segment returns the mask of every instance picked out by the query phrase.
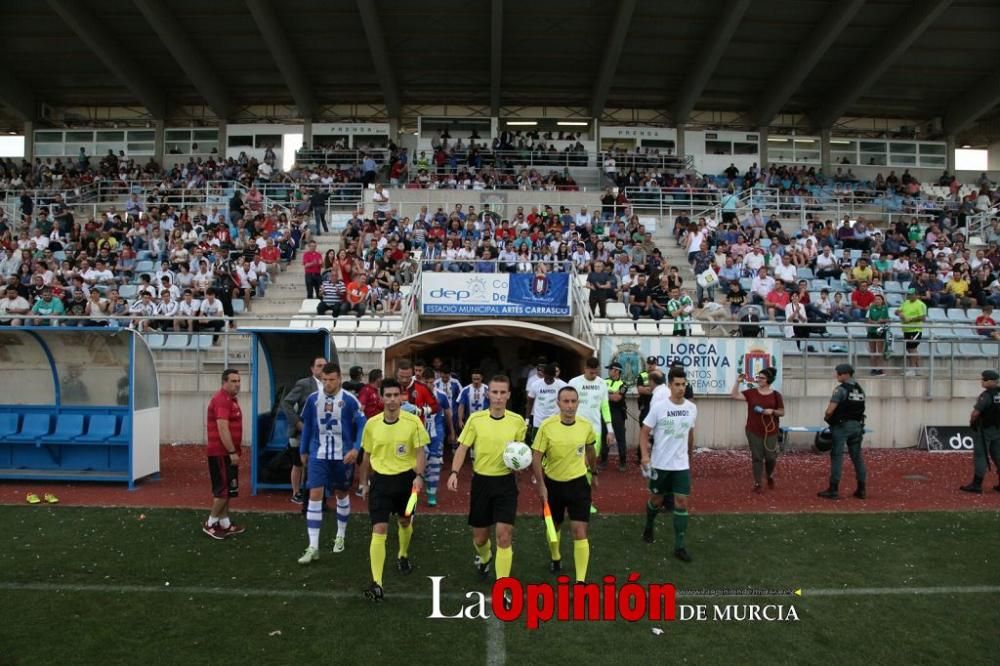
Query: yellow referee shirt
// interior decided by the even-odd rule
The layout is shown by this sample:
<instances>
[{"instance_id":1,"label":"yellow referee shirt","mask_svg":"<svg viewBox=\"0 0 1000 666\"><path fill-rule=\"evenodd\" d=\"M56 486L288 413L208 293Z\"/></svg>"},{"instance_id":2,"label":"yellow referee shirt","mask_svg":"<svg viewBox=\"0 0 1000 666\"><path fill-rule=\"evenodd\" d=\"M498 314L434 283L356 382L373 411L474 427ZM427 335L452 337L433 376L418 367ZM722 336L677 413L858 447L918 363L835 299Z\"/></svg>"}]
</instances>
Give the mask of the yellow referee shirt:
<instances>
[{"instance_id":1,"label":"yellow referee shirt","mask_svg":"<svg viewBox=\"0 0 1000 666\"><path fill-rule=\"evenodd\" d=\"M506 467L503 461L503 454L508 443L513 441L524 442L526 434L526 423L523 417L511 411L506 411L503 417L493 418L488 410L472 413L467 421L458 439L459 443L475 450L476 454L473 466L474 473L485 476L502 476L510 474L511 470Z\"/></svg>"},{"instance_id":2,"label":"yellow referee shirt","mask_svg":"<svg viewBox=\"0 0 1000 666\"><path fill-rule=\"evenodd\" d=\"M416 449L430 444L428 433L418 417L407 412L400 411L398 420L392 423L385 422L383 412L366 421L362 437L362 447L370 457L371 465L375 472L384 475L396 475L414 469L416 462Z\"/></svg>"},{"instance_id":3,"label":"yellow referee shirt","mask_svg":"<svg viewBox=\"0 0 1000 666\"><path fill-rule=\"evenodd\" d=\"M543 466L545 476L555 481L569 481L587 474L586 457L586 446L595 444L597 438L592 426L587 420L578 416L572 425L563 424L560 419L560 415L556 414L544 420L535 436L532 449L544 453Z\"/></svg>"}]
</instances>

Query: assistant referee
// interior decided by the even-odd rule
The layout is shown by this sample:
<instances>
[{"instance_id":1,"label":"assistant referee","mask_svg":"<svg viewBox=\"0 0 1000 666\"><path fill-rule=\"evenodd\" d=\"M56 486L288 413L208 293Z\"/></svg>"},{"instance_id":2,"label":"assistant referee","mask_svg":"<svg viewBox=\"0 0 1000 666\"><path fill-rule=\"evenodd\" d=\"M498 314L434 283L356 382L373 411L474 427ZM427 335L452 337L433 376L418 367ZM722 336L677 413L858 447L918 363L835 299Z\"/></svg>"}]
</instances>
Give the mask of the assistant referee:
<instances>
[{"instance_id":1,"label":"assistant referee","mask_svg":"<svg viewBox=\"0 0 1000 666\"><path fill-rule=\"evenodd\" d=\"M376 602L383 599L383 572L386 555L386 539L390 514L396 514L398 518L399 549L396 569L405 575L413 571L408 556L408 549L412 536L411 518L403 515L412 489L423 490L426 459L426 447L429 443L429 436L423 424L417 416L400 410L404 395L397 379L385 378L380 388L385 410L366 422L362 436L362 447L366 453L361 473L362 498L367 497L372 527L370 548L371 584L365 591L365 597Z\"/></svg>"},{"instance_id":2,"label":"assistant referee","mask_svg":"<svg viewBox=\"0 0 1000 666\"><path fill-rule=\"evenodd\" d=\"M469 449L475 449L468 521L473 533L473 545L476 553L475 564L482 578L487 576L492 555L490 537L490 527L495 529L497 545L495 573L497 579L510 576L512 565L512 534L517 511L518 488L515 475L504 464L503 455L508 442L524 442L527 426L523 417L506 409L511 393L511 381L506 375L496 375L488 383L489 410L474 412L467 420L458 440L459 446L455 453L447 485L450 491L457 491L459 475Z\"/></svg>"},{"instance_id":3,"label":"assistant referee","mask_svg":"<svg viewBox=\"0 0 1000 666\"><path fill-rule=\"evenodd\" d=\"M597 456L595 447L597 436L591 424L585 419L576 416L579 399L576 389L566 386L557 393L558 414L547 418L540 426L533 442L533 469L542 502L548 502L557 533L566 514L569 515L574 545L574 559L577 583L585 581L590 551L588 537L591 501L591 485L597 486ZM561 569L560 544L558 540L550 544L551 572L558 573ZM592 476L590 483L587 477L588 471Z\"/></svg>"}]
</instances>

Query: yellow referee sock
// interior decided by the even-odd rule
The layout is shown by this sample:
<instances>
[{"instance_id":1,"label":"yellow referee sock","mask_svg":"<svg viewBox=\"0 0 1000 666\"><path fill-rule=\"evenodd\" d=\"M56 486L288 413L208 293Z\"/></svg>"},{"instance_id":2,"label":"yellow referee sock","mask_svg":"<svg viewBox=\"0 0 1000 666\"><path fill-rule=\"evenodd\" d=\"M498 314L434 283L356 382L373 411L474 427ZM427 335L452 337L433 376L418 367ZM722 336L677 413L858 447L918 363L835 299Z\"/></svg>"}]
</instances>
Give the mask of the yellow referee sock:
<instances>
[{"instance_id":1,"label":"yellow referee sock","mask_svg":"<svg viewBox=\"0 0 1000 666\"><path fill-rule=\"evenodd\" d=\"M484 564L489 562L492 558L492 544L490 539L488 539L481 545L477 545L474 540L473 544L475 552L476 552L479 558L480 562Z\"/></svg>"},{"instance_id":2,"label":"yellow referee sock","mask_svg":"<svg viewBox=\"0 0 1000 666\"><path fill-rule=\"evenodd\" d=\"M589 541L585 539L574 541L574 559L576 574L576 578L577 582L584 582L586 577L590 554Z\"/></svg>"},{"instance_id":3,"label":"yellow referee sock","mask_svg":"<svg viewBox=\"0 0 1000 666\"><path fill-rule=\"evenodd\" d=\"M496 556L496 565L495 563L496 578L498 579L510 576L512 565L513 551L512 546L504 548L498 546Z\"/></svg>"},{"instance_id":4,"label":"yellow referee sock","mask_svg":"<svg viewBox=\"0 0 1000 666\"><path fill-rule=\"evenodd\" d=\"M398 529L399 545L398 557L408 557L408 549L412 538L413 528L412 522L404 528L401 524Z\"/></svg>"},{"instance_id":5,"label":"yellow referee sock","mask_svg":"<svg viewBox=\"0 0 1000 666\"><path fill-rule=\"evenodd\" d=\"M370 544L370 562L373 581L381 586L386 552L386 535L373 533Z\"/></svg>"},{"instance_id":6,"label":"yellow referee sock","mask_svg":"<svg viewBox=\"0 0 1000 666\"><path fill-rule=\"evenodd\" d=\"M560 537L557 531L557 538L555 542L549 542L549 544L551 559L557 561L561 559L560 548Z\"/></svg>"}]
</instances>

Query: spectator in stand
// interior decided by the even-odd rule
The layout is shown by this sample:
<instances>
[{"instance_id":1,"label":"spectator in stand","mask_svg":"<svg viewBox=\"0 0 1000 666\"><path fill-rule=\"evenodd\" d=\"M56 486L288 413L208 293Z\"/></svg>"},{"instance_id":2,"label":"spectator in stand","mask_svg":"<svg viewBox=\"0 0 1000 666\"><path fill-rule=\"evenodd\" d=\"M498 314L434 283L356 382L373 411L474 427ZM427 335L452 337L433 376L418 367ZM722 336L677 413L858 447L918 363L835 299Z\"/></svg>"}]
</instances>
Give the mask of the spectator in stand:
<instances>
[{"instance_id":1,"label":"spectator in stand","mask_svg":"<svg viewBox=\"0 0 1000 666\"><path fill-rule=\"evenodd\" d=\"M213 288L209 288L206 292L205 297L201 302L199 309L199 317L198 328L202 330L212 330L218 333L223 330L226 326L223 303L217 297L217 291ZM213 344L217 344L219 336L215 335L213 338Z\"/></svg>"},{"instance_id":2,"label":"spectator in stand","mask_svg":"<svg viewBox=\"0 0 1000 666\"><path fill-rule=\"evenodd\" d=\"M875 294L869 289L866 281L862 280L857 283L857 288L851 294L851 304L850 319L853 321L863 321L866 317L868 310L875 299Z\"/></svg>"},{"instance_id":3,"label":"spectator in stand","mask_svg":"<svg viewBox=\"0 0 1000 666\"><path fill-rule=\"evenodd\" d=\"M602 261L595 261L594 270L588 274L586 285L590 291L589 306L591 313L595 313L598 309L600 318L607 318L607 301L615 297L616 282L612 273L606 271Z\"/></svg>"},{"instance_id":4,"label":"spectator in stand","mask_svg":"<svg viewBox=\"0 0 1000 666\"><path fill-rule=\"evenodd\" d=\"M316 241L310 241L302 259L305 273L306 299L319 298L319 291L322 280L323 258L316 249Z\"/></svg>"},{"instance_id":5,"label":"spectator in stand","mask_svg":"<svg viewBox=\"0 0 1000 666\"><path fill-rule=\"evenodd\" d=\"M364 315L370 302L371 291L367 281L367 275L361 273L351 282L346 286L345 303L342 309L343 314L348 314L352 312L359 318Z\"/></svg>"},{"instance_id":6,"label":"spectator in stand","mask_svg":"<svg viewBox=\"0 0 1000 666\"><path fill-rule=\"evenodd\" d=\"M20 295L16 286L8 285L6 288L6 298L0 301L0 326L22 326L25 322L24 314L26 315L31 311L31 307L27 299Z\"/></svg>"},{"instance_id":7,"label":"spectator in stand","mask_svg":"<svg viewBox=\"0 0 1000 666\"><path fill-rule=\"evenodd\" d=\"M335 318L344 312L347 288L343 280L339 266L335 265L336 267L327 272L319 290L320 302L317 306L317 314L324 315L328 312Z\"/></svg>"},{"instance_id":8,"label":"spectator in stand","mask_svg":"<svg viewBox=\"0 0 1000 666\"><path fill-rule=\"evenodd\" d=\"M791 301L791 294L785 289L784 282L780 281L774 281L774 286L772 290L768 292L764 302L770 319L784 319L787 306Z\"/></svg>"},{"instance_id":9,"label":"spectator in stand","mask_svg":"<svg viewBox=\"0 0 1000 666\"><path fill-rule=\"evenodd\" d=\"M881 376L886 373L882 367L884 363L885 341L887 329L889 322L889 309L882 294L876 294L866 313L866 320L869 325L867 329L868 344L872 366L871 375L876 376Z\"/></svg>"},{"instance_id":10,"label":"spectator in stand","mask_svg":"<svg viewBox=\"0 0 1000 666\"><path fill-rule=\"evenodd\" d=\"M998 329L997 322L992 318L993 308L992 304L983 306L981 314L976 317L975 322L975 331L977 335L994 340L1000 340L1000 329ZM0 304L0 312L2 312L2 304Z\"/></svg>"},{"instance_id":11,"label":"spectator in stand","mask_svg":"<svg viewBox=\"0 0 1000 666\"><path fill-rule=\"evenodd\" d=\"M859 258L857 266L855 266L848 272L845 271L845 281L851 285L858 285L862 282L871 283L876 276L875 272L868 264L866 258Z\"/></svg>"},{"instance_id":12,"label":"spectator in stand","mask_svg":"<svg viewBox=\"0 0 1000 666\"><path fill-rule=\"evenodd\" d=\"M823 247L823 252L816 257L815 266L815 273L818 279L836 278L840 278L842 271L836 257L833 255L831 247L828 245Z\"/></svg>"},{"instance_id":13,"label":"spectator in stand","mask_svg":"<svg viewBox=\"0 0 1000 666\"><path fill-rule=\"evenodd\" d=\"M652 315L650 304L650 292L648 287L645 273L639 273L635 283L629 288L628 297L629 311L633 320L637 320L641 317L648 317Z\"/></svg>"},{"instance_id":14,"label":"spectator in stand","mask_svg":"<svg viewBox=\"0 0 1000 666\"><path fill-rule=\"evenodd\" d=\"M917 351L922 337L923 323L927 315L927 306L923 301L918 299L917 290L912 287L908 289L906 299L894 313L900 319L908 353L906 376L915 376L920 366L920 360Z\"/></svg>"},{"instance_id":15,"label":"spectator in stand","mask_svg":"<svg viewBox=\"0 0 1000 666\"><path fill-rule=\"evenodd\" d=\"M805 307L802 303L798 291L790 294L789 301L784 310L784 316L786 324L784 333L786 338L795 338L797 349L801 350L801 342L804 338L807 342L813 330L808 325L808 318ZM807 343L807 352L816 352L815 348ZM772 296L779 293L777 288Z\"/></svg>"},{"instance_id":16,"label":"spectator in stand","mask_svg":"<svg viewBox=\"0 0 1000 666\"><path fill-rule=\"evenodd\" d=\"M660 321L667 313L667 308L671 298L671 287L669 283L669 277L666 275L661 275L658 283L649 289L649 308L651 317L656 321Z\"/></svg>"},{"instance_id":17,"label":"spectator in stand","mask_svg":"<svg viewBox=\"0 0 1000 666\"><path fill-rule=\"evenodd\" d=\"M323 233L328 232L329 230L326 219L327 202L330 196L330 192L317 186L313 191L309 199L309 204L314 216L315 226L316 227L315 234L317 237L321 235L321 228Z\"/></svg>"},{"instance_id":18,"label":"spectator in stand","mask_svg":"<svg viewBox=\"0 0 1000 666\"><path fill-rule=\"evenodd\" d=\"M154 325L153 317L157 314L158 310L157 304L153 301L153 297L152 293L148 291L141 292L140 299L132 303L130 310L132 317L130 328L142 332L148 332Z\"/></svg>"},{"instance_id":19,"label":"spectator in stand","mask_svg":"<svg viewBox=\"0 0 1000 666\"><path fill-rule=\"evenodd\" d=\"M760 267L757 272L751 283L751 302L757 304L761 304L765 303L769 294L775 289L776 285L775 279L768 274L766 267Z\"/></svg>"}]
</instances>

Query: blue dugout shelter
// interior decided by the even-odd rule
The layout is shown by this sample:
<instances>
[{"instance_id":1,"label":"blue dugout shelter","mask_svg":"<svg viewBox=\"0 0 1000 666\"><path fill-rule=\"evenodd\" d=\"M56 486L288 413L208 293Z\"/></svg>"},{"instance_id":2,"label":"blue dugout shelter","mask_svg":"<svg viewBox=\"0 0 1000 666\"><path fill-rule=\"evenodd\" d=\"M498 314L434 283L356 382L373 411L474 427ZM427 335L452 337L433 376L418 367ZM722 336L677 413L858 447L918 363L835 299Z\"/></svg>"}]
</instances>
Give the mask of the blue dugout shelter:
<instances>
[{"instance_id":1,"label":"blue dugout shelter","mask_svg":"<svg viewBox=\"0 0 1000 666\"><path fill-rule=\"evenodd\" d=\"M0 478L57 481L125 481L132 489L136 481L160 472L159 445L159 389L152 356L142 337L126 329L51 327L0 327Z\"/></svg>"},{"instance_id":2,"label":"blue dugout shelter","mask_svg":"<svg viewBox=\"0 0 1000 666\"><path fill-rule=\"evenodd\" d=\"M241 328L239 332L251 335L251 402L253 406L250 443L253 448L251 459L252 495L263 489L288 489L292 453L288 449L289 430L286 418L281 409L281 399L294 385L296 381L307 375L313 359L320 356L336 362L337 355L328 329L257 328L247 329Z\"/></svg>"}]
</instances>

